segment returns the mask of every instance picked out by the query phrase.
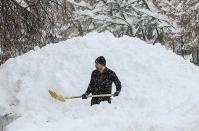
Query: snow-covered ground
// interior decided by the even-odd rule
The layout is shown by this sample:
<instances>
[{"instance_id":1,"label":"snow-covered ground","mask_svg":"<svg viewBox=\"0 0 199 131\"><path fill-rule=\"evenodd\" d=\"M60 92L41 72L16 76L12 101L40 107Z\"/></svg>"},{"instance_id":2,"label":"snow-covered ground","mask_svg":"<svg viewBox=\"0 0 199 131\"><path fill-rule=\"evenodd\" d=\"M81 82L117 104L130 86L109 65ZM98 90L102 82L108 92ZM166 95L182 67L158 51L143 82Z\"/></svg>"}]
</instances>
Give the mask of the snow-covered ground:
<instances>
[{"instance_id":1,"label":"snow-covered ground","mask_svg":"<svg viewBox=\"0 0 199 131\"><path fill-rule=\"evenodd\" d=\"M199 131L199 125L199 69L184 59L165 49L160 45L149 45L138 39L125 36L121 38L116 38L107 32L105 33L91 33L83 37L74 38L57 44L51 44L46 46L42 49L38 48L23 55L13 59L8 60L5 64L0 67L0 115L6 113L13 112L22 116L6 127L7 131L96 131L188 131ZM105 56L107 60L107 66L116 72L122 83L123 87L120 96L113 98L111 105L106 102L90 107L90 100L84 100L78 99L72 100L68 100L64 103L59 102L51 98L48 93L48 89L53 89L65 96L81 95L87 88L91 73L94 68L94 59L101 55ZM112 90L115 91L115 85Z\"/></svg>"}]
</instances>

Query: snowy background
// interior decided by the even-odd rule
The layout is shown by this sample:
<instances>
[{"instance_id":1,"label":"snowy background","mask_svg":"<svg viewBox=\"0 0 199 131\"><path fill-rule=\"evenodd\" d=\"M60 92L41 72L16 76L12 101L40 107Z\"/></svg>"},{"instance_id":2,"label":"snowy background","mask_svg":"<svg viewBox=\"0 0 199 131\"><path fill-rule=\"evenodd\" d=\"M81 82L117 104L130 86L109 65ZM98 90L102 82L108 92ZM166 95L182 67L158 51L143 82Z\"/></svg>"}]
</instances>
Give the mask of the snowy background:
<instances>
[{"instance_id":1,"label":"snowy background","mask_svg":"<svg viewBox=\"0 0 199 131\"><path fill-rule=\"evenodd\" d=\"M0 115L12 112L20 116L20 117L9 125L6 129L8 131L78 131L80 130L85 131L177 131L199 131L199 95L198 81L199 75L199 69L189 62L169 51L159 44L152 46L139 39L126 36L119 38L115 38L110 32L100 33L92 32L83 37L78 37L54 44L50 44L42 48L37 47L25 54L9 60L0 67L0 94L1 98L0 103ZM120 79L123 87L120 96L113 98L111 105L106 102L90 107L90 100L82 100L80 99L68 100L64 103L52 99L48 93L48 89L53 89L65 96L81 95L87 88L91 73L94 68L94 60L102 54L107 60L107 67L115 71ZM115 86L113 86L113 91L115 90Z\"/></svg>"}]
</instances>

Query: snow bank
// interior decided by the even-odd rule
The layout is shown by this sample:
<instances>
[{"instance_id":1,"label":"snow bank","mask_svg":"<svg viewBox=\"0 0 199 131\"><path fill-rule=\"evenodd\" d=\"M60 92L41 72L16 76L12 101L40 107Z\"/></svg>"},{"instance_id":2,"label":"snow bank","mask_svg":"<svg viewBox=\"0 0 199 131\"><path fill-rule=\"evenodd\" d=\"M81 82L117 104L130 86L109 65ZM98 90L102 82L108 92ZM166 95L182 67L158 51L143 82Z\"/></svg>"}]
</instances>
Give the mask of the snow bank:
<instances>
[{"instance_id":1,"label":"snow bank","mask_svg":"<svg viewBox=\"0 0 199 131\"><path fill-rule=\"evenodd\" d=\"M198 86L199 72L198 68L169 51L165 50L161 45L148 45L144 42L138 39L125 36L121 38L116 38L111 34L107 32L105 33L91 33L83 37L74 38L57 44L50 44L41 49L37 48L19 57L7 61L4 65L0 67L0 93L1 97L0 104L0 115L9 112L14 112L22 116L7 127L7 131L77 131L81 130L92 131L108 131L112 130L117 131L180 131L184 130L195 131L199 131L199 90ZM64 103L59 102L51 98L48 93L48 89L54 89L63 95L67 96L80 95L85 92L90 79L90 75L94 67L94 59L101 55L107 57L107 66L115 71L120 79L123 86L121 96L114 98L111 105L105 102L90 108L90 101L78 99L74 100L69 100Z\"/></svg>"}]
</instances>

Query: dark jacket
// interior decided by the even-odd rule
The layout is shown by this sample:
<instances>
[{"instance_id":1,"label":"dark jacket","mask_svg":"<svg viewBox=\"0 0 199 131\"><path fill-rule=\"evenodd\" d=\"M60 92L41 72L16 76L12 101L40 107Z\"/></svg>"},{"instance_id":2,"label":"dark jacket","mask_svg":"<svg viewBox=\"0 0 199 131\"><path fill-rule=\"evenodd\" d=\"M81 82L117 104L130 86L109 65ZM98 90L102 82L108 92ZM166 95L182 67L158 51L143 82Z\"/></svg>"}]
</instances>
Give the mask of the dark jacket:
<instances>
[{"instance_id":1,"label":"dark jacket","mask_svg":"<svg viewBox=\"0 0 199 131\"><path fill-rule=\"evenodd\" d=\"M113 84L113 81L116 86L116 91L120 91L122 86L121 87L121 83L114 71L111 70L106 67L102 73L100 71L96 70L93 71L91 75L91 79L87 90L86 93L88 96L91 92L93 94L91 95L106 94L111 94L112 88L112 82ZM111 101L110 97L101 97L97 98L92 98L91 103L91 105L95 104L99 104L102 101L109 101L107 102L111 103Z\"/></svg>"}]
</instances>

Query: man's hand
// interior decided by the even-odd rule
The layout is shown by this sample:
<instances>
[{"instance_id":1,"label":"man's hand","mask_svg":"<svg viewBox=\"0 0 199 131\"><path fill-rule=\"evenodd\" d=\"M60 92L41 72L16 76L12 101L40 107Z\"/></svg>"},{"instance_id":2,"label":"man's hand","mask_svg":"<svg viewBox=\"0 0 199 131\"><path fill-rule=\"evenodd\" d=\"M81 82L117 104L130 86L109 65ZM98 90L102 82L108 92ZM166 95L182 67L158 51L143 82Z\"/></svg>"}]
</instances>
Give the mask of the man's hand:
<instances>
[{"instance_id":1,"label":"man's hand","mask_svg":"<svg viewBox=\"0 0 199 131\"><path fill-rule=\"evenodd\" d=\"M119 96L120 91L116 91L113 96L115 96L113 97Z\"/></svg>"},{"instance_id":2,"label":"man's hand","mask_svg":"<svg viewBox=\"0 0 199 131\"><path fill-rule=\"evenodd\" d=\"M88 99L87 94L83 94L82 97L82 99L87 99L87 97Z\"/></svg>"}]
</instances>

